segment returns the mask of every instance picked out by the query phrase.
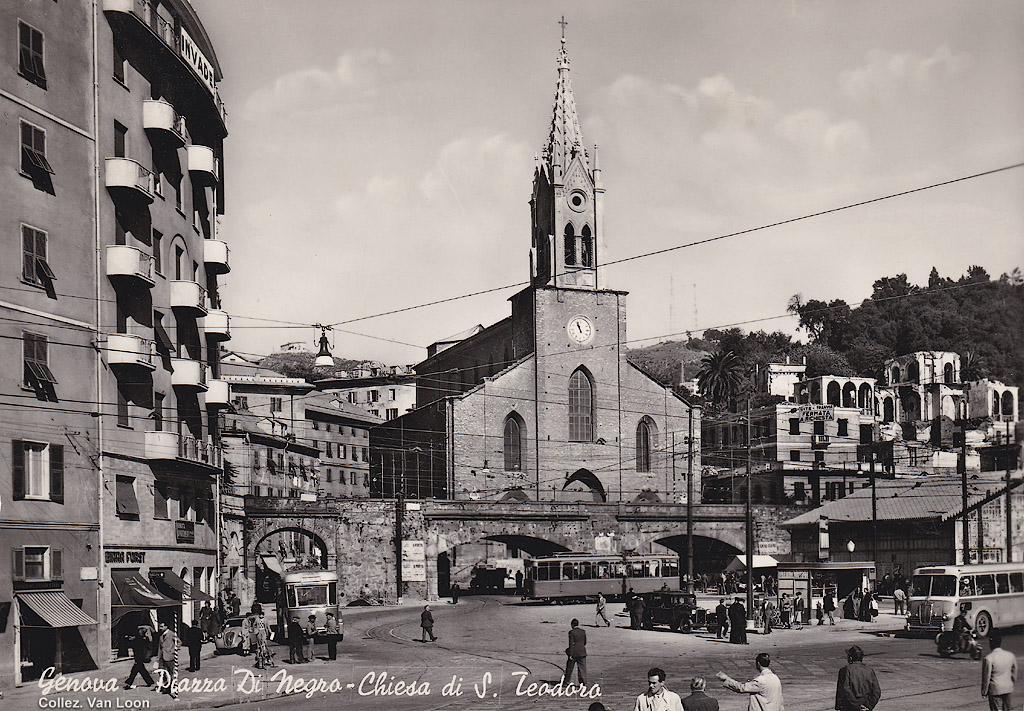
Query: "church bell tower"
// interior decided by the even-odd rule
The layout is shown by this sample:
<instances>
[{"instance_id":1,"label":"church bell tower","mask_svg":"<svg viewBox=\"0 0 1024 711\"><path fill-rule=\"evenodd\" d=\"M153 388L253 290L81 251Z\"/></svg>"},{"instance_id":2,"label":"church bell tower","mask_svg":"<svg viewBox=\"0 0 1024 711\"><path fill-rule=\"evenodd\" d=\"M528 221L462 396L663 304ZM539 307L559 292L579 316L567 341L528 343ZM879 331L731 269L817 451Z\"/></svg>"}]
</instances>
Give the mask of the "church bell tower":
<instances>
[{"instance_id":1,"label":"church bell tower","mask_svg":"<svg viewBox=\"0 0 1024 711\"><path fill-rule=\"evenodd\" d=\"M570 62L566 46L564 17L558 61L558 77L549 136L536 165L531 202L532 228L531 269L532 285L594 290L598 289L597 271L602 250L598 248L602 234L602 203L603 192L595 145L592 159L584 145L570 78Z\"/></svg>"}]
</instances>

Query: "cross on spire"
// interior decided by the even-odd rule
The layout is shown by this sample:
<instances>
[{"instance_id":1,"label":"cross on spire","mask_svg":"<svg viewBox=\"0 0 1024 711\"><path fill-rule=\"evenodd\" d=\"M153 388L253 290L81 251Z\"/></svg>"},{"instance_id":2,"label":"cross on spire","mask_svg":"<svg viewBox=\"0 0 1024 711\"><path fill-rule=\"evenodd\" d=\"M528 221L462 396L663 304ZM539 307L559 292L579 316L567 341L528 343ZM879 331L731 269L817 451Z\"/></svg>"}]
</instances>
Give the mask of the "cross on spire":
<instances>
[{"instance_id":1,"label":"cross on spire","mask_svg":"<svg viewBox=\"0 0 1024 711\"><path fill-rule=\"evenodd\" d=\"M565 21L564 16L564 14L558 24L560 24L562 29L562 36L561 34L563 41L565 38L565 27L569 24Z\"/></svg>"}]
</instances>

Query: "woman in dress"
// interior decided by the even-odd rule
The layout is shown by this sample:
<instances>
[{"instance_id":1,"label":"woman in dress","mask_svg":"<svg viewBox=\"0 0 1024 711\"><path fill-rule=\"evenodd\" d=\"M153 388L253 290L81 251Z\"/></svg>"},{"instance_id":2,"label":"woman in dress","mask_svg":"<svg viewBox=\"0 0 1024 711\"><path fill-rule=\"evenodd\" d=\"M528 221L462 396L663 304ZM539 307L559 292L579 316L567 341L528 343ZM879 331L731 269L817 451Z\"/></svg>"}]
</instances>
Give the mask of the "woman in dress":
<instances>
[{"instance_id":1,"label":"woman in dress","mask_svg":"<svg viewBox=\"0 0 1024 711\"><path fill-rule=\"evenodd\" d=\"M256 651L256 667L262 669L276 666L269 648L269 627L266 621L264 613L261 611L256 618L255 627Z\"/></svg>"}]
</instances>

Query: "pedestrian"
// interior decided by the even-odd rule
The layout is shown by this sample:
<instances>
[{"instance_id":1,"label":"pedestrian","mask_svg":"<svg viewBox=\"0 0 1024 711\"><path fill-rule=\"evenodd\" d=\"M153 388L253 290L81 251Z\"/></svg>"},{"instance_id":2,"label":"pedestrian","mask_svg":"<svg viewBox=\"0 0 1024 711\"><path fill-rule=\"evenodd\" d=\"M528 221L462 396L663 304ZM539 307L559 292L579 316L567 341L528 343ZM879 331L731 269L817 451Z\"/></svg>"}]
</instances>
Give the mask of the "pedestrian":
<instances>
[{"instance_id":1,"label":"pedestrian","mask_svg":"<svg viewBox=\"0 0 1024 711\"><path fill-rule=\"evenodd\" d=\"M729 611L725 603L725 599L721 598L719 603L715 611L717 625L716 636L717 639L723 639L729 630Z\"/></svg>"},{"instance_id":2,"label":"pedestrian","mask_svg":"<svg viewBox=\"0 0 1024 711\"><path fill-rule=\"evenodd\" d=\"M805 600L803 599L801 591L797 591L793 604L794 621L799 625L805 623L804 615L805 609Z\"/></svg>"},{"instance_id":3,"label":"pedestrian","mask_svg":"<svg viewBox=\"0 0 1024 711\"><path fill-rule=\"evenodd\" d=\"M421 641L426 643L428 634L431 642L438 640L433 633L434 620L429 605L425 605L421 615L421 624L422 632Z\"/></svg>"},{"instance_id":4,"label":"pedestrian","mask_svg":"<svg viewBox=\"0 0 1024 711\"><path fill-rule=\"evenodd\" d=\"M630 629L638 629L639 627L636 617L636 596L632 587L629 590L625 597L625 606L630 618Z\"/></svg>"},{"instance_id":5,"label":"pedestrian","mask_svg":"<svg viewBox=\"0 0 1024 711\"><path fill-rule=\"evenodd\" d=\"M266 620L265 615L261 610L261 613L256 617L252 627L254 631L255 667L262 669L269 667L277 667L273 660L274 653L269 649L269 640L270 634L269 625Z\"/></svg>"},{"instance_id":6,"label":"pedestrian","mask_svg":"<svg viewBox=\"0 0 1024 711\"><path fill-rule=\"evenodd\" d=\"M833 613L836 608L836 601L833 593L829 593L827 592L825 596L824 605L824 612L829 621L830 626L835 624Z\"/></svg>"},{"instance_id":7,"label":"pedestrian","mask_svg":"<svg viewBox=\"0 0 1024 711\"><path fill-rule=\"evenodd\" d=\"M186 671L195 672L200 670L201 655L203 639L203 631L199 626L195 625L190 626L184 625L184 636L189 653L189 665Z\"/></svg>"},{"instance_id":8,"label":"pedestrian","mask_svg":"<svg viewBox=\"0 0 1024 711\"><path fill-rule=\"evenodd\" d=\"M896 587L893 592L894 608L894 614L900 615L902 614L906 614L906 594L902 588Z\"/></svg>"},{"instance_id":9,"label":"pedestrian","mask_svg":"<svg viewBox=\"0 0 1024 711\"><path fill-rule=\"evenodd\" d=\"M581 686L586 686L586 659L587 655L585 631L579 627L579 620L574 618L570 624L571 628L568 633L567 662L563 679L567 684L570 680L575 665L578 682Z\"/></svg>"},{"instance_id":10,"label":"pedestrian","mask_svg":"<svg viewBox=\"0 0 1024 711\"><path fill-rule=\"evenodd\" d=\"M606 615L606 601L602 593L598 593L596 608L596 618L597 626L600 626L600 622L603 621L606 627L611 625L611 624Z\"/></svg>"},{"instance_id":11,"label":"pedestrian","mask_svg":"<svg viewBox=\"0 0 1024 711\"><path fill-rule=\"evenodd\" d=\"M818 600L816 604L815 612L816 612L817 625L820 626L824 624L824 620L825 616L824 611L822 600Z\"/></svg>"},{"instance_id":12,"label":"pedestrian","mask_svg":"<svg viewBox=\"0 0 1024 711\"><path fill-rule=\"evenodd\" d=\"M337 646L341 632L340 625L333 612L326 612L325 633L329 660L336 660L337 656Z\"/></svg>"},{"instance_id":13,"label":"pedestrian","mask_svg":"<svg viewBox=\"0 0 1024 711\"><path fill-rule=\"evenodd\" d=\"M516 595L521 596L525 595L525 591L523 587L524 576L522 571L516 571L515 577Z\"/></svg>"},{"instance_id":14,"label":"pedestrian","mask_svg":"<svg viewBox=\"0 0 1024 711\"><path fill-rule=\"evenodd\" d=\"M213 612L208 602L205 602L198 615L199 623L199 627L202 632L204 642L211 640L213 636L211 633L213 619L214 617Z\"/></svg>"},{"instance_id":15,"label":"pedestrian","mask_svg":"<svg viewBox=\"0 0 1024 711\"><path fill-rule=\"evenodd\" d=\"M152 636L151 628L147 625L139 625L135 634L130 636L129 639L134 659L129 675L124 683L124 689L133 689L136 675L141 675L146 687L153 686L154 682L145 665L151 660Z\"/></svg>"},{"instance_id":16,"label":"pedestrian","mask_svg":"<svg viewBox=\"0 0 1024 711\"><path fill-rule=\"evenodd\" d=\"M866 591L861 600L858 618L861 621L868 622L872 622L872 607L873 595L870 591Z\"/></svg>"},{"instance_id":17,"label":"pedestrian","mask_svg":"<svg viewBox=\"0 0 1024 711\"><path fill-rule=\"evenodd\" d=\"M863 663L863 650L855 644L847 650L847 665L840 669L837 682L835 705L836 711L870 711L875 708L881 696L881 690L874 670Z\"/></svg>"},{"instance_id":18,"label":"pedestrian","mask_svg":"<svg viewBox=\"0 0 1024 711\"><path fill-rule=\"evenodd\" d=\"M232 617L239 617L241 608L241 602L238 596L233 593L230 600L230 609Z\"/></svg>"},{"instance_id":19,"label":"pedestrian","mask_svg":"<svg viewBox=\"0 0 1024 711\"><path fill-rule=\"evenodd\" d=\"M1000 634L993 631L990 635L989 641L991 652L983 658L981 695L988 698L990 711L1010 711L1012 707L1011 697L1015 685L1017 669L1016 656L1011 652L1001 648L1002 639Z\"/></svg>"},{"instance_id":20,"label":"pedestrian","mask_svg":"<svg viewBox=\"0 0 1024 711\"><path fill-rule=\"evenodd\" d=\"M177 679L177 652L180 642L176 634L165 622L161 622L159 626L158 655L158 667L160 671L160 683L158 688L162 693L170 695L173 699L177 697L173 689Z\"/></svg>"},{"instance_id":21,"label":"pedestrian","mask_svg":"<svg viewBox=\"0 0 1024 711\"><path fill-rule=\"evenodd\" d=\"M719 705L717 700L707 695L706 690L706 680L701 676L695 676L690 683L691 695L681 700L682 706L684 711L719 711Z\"/></svg>"},{"instance_id":22,"label":"pedestrian","mask_svg":"<svg viewBox=\"0 0 1024 711\"><path fill-rule=\"evenodd\" d=\"M748 694L748 711L784 711L782 687L781 682L770 668L770 655L766 653L759 653L755 660L755 665L758 671L758 675L746 683L739 682L731 678L723 672L718 672L717 676L723 683L724 687L736 692Z\"/></svg>"},{"instance_id":23,"label":"pedestrian","mask_svg":"<svg viewBox=\"0 0 1024 711\"><path fill-rule=\"evenodd\" d=\"M633 711L682 711L682 704L679 695L667 689L664 684L667 675L664 670L656 667L648 670L648 688L644 693L638 696Z\"/></svg>"},{"instance_id":24,"label":"pedestrian","mask_svg":"<svg viewBox=\"0 0 1024 711\"><path fill-rule=\"evenodd\" d=\"M460 588L457 582L451 583L450 589L452 604L456 604L458 603Z\"/></svg>"},{"instance_id":25,"label":"pedestrian","mask_svg":"<svg viewBox=\"0 0 1024 711\"><path fill-rule=\"evenodd\" d=\"M252 615L247 615L242 621L241 629L242 647L242 656L248 656L252 648L254 642L255 626L256 618Z\"/></svg>"},{"instance_id":26,"label":"pedestrian","mask_svg":"<svg viewBox=\"0 0 1024 711\"><path fill-rule=\"evenodd\" d=\"M780 624L788 629L792 627L791 620L792 602L789 598L787 593L783 593L781 598L779 607L780 613Z\"/></svg>"},{"instance_id":27,"label":"pedestrian","mask_svg":"<svg viewBox=\"0 0 1024 711\"><path fill-rule=\"evenodd\" d=\"M746 612L741 599L737 596L729 609L730 643L735 644L747 644L746 627Z\"/></svg>"},{"instance_id":28,"label":"pedestrian","mask_svg":"<svg viewBox=\"0 0 1024 711\"><path fill-rule=\"evenodd\" d=\"M299 617L295 614L288 625L289 662L293 664L300 664L304 662L302 647L303 641L303 629L299 622Z\"/></svg>"},{"instance_id":29,"label":"pedestrian","mask_svg":"<svg viewBox=\"0 0 1024 711\"><path fill-rule=\"evenodd\" d=\"M645 607L646 609L644 594L639 594L634 597L634 606L636 614L637 625L635 629L640 629L643 627L645 620Z\"/></svg>"},{"instance_id":30,"label":"pedestrian","mask_svg":"<svg viewBox=\"0 0 1024 711\"><path fill-rule=\"evenodd\" d=\"M314 650L315 638L317 633L316 616L312 614L308 616L307 621L303 629L303 641L304 645L303 656L306 662L311 662L314 658Z\"/></svg>"},{"instance_id":31,"label":"pedestrian","mask_svg":"<svg viewBox=\"0 0 1024 711\"><path fill-rule=\"evenodd\" d=\"M763 633L767 635L772 633L772 619L775 609L774 605L770 598L766 598L763 606L763 610L762 614L764 626L763 629Z\"/></svg>"}]
</instances>

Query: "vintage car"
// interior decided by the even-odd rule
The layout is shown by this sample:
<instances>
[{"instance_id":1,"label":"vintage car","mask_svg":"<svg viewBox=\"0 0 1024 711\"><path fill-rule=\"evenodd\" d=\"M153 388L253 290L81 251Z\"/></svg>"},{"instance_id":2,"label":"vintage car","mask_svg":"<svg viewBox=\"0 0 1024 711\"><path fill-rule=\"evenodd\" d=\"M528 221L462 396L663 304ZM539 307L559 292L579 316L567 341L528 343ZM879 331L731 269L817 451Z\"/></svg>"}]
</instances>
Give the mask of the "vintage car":
<instances>
[{"instance_id":1,"label":"vintage car","mask_svg":"<svg viewBox=\"0 0 1024 711\"><path fill-rule=\"evenodd\" d=\"M242 648L242 624L245 618L240 616L238 617L231 617L225 620L224 626L220 633L216 635L214 641L216 654L228 654L241 652Z\"/></svg>"},{"instance_id":2,"label":"vintage car","mask_svg":"<svg viewBox=\"0 0 1024 711\"><path fill-rule=\"evenodd\" d=\"M644 607L642 625L643 629L650 629L657 625L668 626L671 630L688 633L697 628L703 628L707 625L706 610L697 606L696 595L678 591L661 591L650 593L644 593L639 596L643 599Z\"/></svg>"}]
</instances>

